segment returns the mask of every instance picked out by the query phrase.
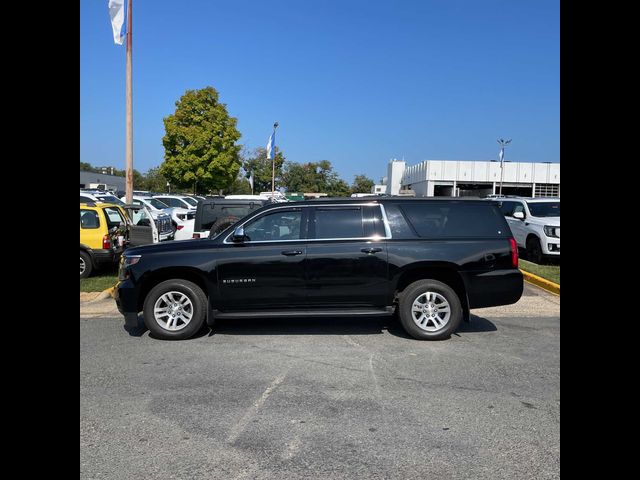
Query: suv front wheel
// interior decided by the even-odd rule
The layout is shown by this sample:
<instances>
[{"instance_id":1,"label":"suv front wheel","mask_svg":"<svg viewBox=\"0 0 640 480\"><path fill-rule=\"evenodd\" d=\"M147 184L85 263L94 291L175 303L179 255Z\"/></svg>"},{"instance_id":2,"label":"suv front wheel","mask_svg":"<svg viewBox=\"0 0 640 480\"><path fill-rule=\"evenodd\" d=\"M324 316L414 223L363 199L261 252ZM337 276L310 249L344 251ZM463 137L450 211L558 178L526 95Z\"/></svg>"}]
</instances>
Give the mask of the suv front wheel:
<instances>
[{"instance_id":1,"label":"suv front wheel","mask_svg":"<svg viewBox=\"0 0 640 480\"><path fill-rule=\"evenodd\" d=\"M175 279L162 282L155 286L147 295L144 303L143 314L145 324L151 333L158 338L169 340L180 340L189 338L199 331L202 326L206 315L207 299L201 288L192 282L181 279Z\"/></svg>"},{"instance_id":2,"label":"suv front wheel","mask_svg":"<svg viewBox=\"0 0 640 480\"><path fill-rule=\"evenodd\" d=\"M462 318L462 308L457 293L447 285L437 280L428 279L413 282L400 294L398 311L401 323L406 332L414 338L421 340L439 340L449 338L451 334L457 330Z\"/></svg>"}]
</instances>

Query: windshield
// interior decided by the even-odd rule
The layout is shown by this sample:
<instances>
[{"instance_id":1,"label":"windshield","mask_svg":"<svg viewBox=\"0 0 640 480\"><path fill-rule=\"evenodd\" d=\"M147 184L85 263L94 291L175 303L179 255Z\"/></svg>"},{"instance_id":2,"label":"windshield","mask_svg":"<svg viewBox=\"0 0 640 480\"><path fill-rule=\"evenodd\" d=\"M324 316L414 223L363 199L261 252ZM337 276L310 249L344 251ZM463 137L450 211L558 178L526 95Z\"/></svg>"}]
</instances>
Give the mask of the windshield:
<instances>
[{"instance_id":1,"label":"windshield","mask_svg":"<svg viewBox=\"0 0 640 480\"><path fill-rule=\"evenodd\" d=\"M194 199L190 197L183 197L183 200L192 205L193 206L197 206L198 202Z\"/></svg>"},{"instance_id":2,"label":"windshield","mask_svg":"<svg viewBox=\"0 0 640 480\"><path fill-rule=\"evenodd\" d=\"M527 202L527 204L532 216L539 217L560 217L560 201L554 201L552 202Z\"/></svg>"},{"instance_id":3,"label":"windshield","mask_svg":"<svg viewBox=\"0 0 640 480\"><path fill-rule=\"evenodd\" d=\"M169 208L166 204L159 200L154 198L145 198L144 200L148 203L153 207L160 210L164 209Z\"/></svg>"}]
</instances>

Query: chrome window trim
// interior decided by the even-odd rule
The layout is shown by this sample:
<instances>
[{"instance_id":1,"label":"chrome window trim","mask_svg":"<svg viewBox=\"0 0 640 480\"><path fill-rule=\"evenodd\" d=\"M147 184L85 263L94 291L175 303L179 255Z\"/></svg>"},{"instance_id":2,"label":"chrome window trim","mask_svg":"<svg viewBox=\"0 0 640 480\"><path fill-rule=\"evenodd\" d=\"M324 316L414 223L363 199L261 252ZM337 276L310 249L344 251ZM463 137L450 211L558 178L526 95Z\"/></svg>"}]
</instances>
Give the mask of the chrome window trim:
<instances>
[{"instance_id":1,"label":"chrome window trim","mask_svg":"<svg viewBox=\"0 0 640 480\"><path fill-rule=\"evenodd\" d=\"M290 206L285 205L272 208L262 214L251 218L240 224L236 224L234 230L224 239L222 243L228 245L232 245L237 243L228 240L233 236L235 229L242 227L249 222L259 218L273 211L283 209L289 209L321 207L339 207L362 206L377 206L381 209L383 222L385 229L385 237L378 236L360 237L338 238L304 239L256 241L247 241L242 244L280 243L318 242L327 241L367 240L372 241L388 240L392 238L388 220L383 204L374 202L367 203L333 204L304 205Z\"/></svg>"}]
</instances>

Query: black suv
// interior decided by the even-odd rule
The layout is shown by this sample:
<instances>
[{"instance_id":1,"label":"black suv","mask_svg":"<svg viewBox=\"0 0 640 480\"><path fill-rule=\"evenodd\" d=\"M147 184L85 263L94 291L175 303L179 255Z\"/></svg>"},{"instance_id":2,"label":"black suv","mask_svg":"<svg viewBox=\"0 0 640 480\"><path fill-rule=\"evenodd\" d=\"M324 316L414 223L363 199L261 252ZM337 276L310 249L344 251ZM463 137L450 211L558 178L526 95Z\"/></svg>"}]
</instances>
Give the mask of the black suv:
<instances>
[{"instance_id":1,"label":"black suv","mask_svg":"<svg viewBox=\"0 0 640 480\"><path fill-rule=\"evenodd\" d=\"M494 203L478 200L452 199L415 199L387 197L369 201L336 199L265 205L212 239L162 243L129 249L121 258L116 303L128 326L138 327L138 312L142 311L145 325L155 336L166 339L186 339L198 332L205 321L212 326L215 318L307 316L380 315L396 312L405 330L415 339L447 339L469 315L469 309L515 303L522 296L523 280L518 265L517 247L506 221Z\"/></svg>"}]
</instances>

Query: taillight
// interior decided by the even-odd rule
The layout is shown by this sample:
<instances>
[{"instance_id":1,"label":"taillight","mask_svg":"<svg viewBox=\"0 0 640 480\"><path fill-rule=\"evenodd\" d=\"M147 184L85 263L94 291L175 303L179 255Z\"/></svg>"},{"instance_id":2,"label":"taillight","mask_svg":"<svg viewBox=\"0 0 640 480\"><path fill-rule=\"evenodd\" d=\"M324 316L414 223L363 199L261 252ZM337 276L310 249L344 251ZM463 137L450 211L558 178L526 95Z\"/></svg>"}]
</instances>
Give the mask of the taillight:
<instances>
[{"instance_id":1,"label":"taillight","mask_svg":"<svg viewBox=\"0 0 640 480\"><path fill-rule=\"evenodd\" d=\"M177 230L182 230L180 229L184 228L184 225L177 225Z\"/></svg>"},{"instance_id":2,"label":"taillight","mask_svg":"<svg viewBox=\"0 0 640 480\"><path fill-rule=\"evenodd\" d=\"M516 241L514 238L509 238L510 247L511 251L511 255L512 267L514 268L518 268L518 249Z\"/></svg>"},{"instance_id":3,"label":"taillight","mask_svg":"<svg viewBox=\"0 0 640 480\"><path fill-rule=\"evenodd\" d=\"M104 235L102 241L102 248L105 249L110 249L111 247L111 241L109 235Z\"/></svg>"}]
</instances>

